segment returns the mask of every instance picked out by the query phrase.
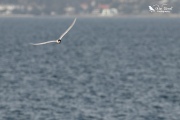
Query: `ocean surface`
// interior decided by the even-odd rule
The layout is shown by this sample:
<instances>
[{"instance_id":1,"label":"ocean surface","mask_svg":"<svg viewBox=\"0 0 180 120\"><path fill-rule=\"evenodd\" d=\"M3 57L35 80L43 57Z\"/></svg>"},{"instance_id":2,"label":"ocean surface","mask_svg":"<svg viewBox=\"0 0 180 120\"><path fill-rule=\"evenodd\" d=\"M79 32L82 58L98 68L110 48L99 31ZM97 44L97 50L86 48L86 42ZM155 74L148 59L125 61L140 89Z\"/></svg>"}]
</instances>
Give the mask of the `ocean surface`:
<instances>
[{"instance_id":1,"label":"ocean surface","mask_svg":"<svg viewBox=\"0 0 180 120\"><path fill-rule=\"evenodd\" d=\"M6 17L0 19L0 120L180 120L180 22L179 18L135 18L131 17L123 18L77 18L77 22L67 35L63 39L61 44L49 44L41 46L33 46L28 44L46 41L58 38L69 26L74 18L44 17L38 17L34 18L28 17L22 18Z\"/></svg>"}]
</instances>

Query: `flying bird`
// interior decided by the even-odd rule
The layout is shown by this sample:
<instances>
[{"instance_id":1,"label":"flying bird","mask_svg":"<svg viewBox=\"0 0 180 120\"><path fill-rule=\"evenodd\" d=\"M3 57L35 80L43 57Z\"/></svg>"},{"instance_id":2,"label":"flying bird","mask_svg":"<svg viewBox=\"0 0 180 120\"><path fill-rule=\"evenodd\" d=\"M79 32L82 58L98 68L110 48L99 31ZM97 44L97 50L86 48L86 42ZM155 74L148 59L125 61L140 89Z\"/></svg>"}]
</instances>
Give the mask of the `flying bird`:
<instances>
[{"instance_id":1,"label":"flying bird","mask_svg":"<svg viewBox=\"0 0 180 120\"><path fill-rule=\"evenodd\" d=\"M45 42L37 43L29 43L32 45L41 45L50 43L54 43L55 41L55 43L60 44L62 39L69 31L74 25L76 21L76 18L75 18L71 25L69 27L57 40L53 40Z\"/></svg>"},{"instance_id":2,"label":"flying bird","mask_svg":"<svg viewBox=\"0 0 180 120\"><path fill-rule=\"evenodd\" d=\"M149 8L150 12L155 12L154 7L153 9L150 5Z\"/></svg>"}]
</instances>

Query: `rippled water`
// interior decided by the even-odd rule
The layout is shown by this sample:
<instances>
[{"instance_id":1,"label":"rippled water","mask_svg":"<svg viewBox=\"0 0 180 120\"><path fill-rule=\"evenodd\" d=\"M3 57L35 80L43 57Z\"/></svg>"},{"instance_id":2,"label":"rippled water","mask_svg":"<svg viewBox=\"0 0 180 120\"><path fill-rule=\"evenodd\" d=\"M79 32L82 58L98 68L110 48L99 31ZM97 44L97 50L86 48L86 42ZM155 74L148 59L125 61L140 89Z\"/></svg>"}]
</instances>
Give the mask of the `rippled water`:
<instances>
[{"instance_id":1,"label":"rippled water","mask_svg":"<svg viewBox=\"0 0 180 120\"><path fill-rule=\"evenodd\" d=\"M32 46L28 44L34 42L40 42L57 38L69 25L74 18L0 18L0 111L0 119L3 120L179 120L180 118L180 33L180 23L179 19L171 18L140 18L142 19L134 18L78 18L76 23L72 30L64 37L60 45L54 44L50 44L42 46Z\"/></svg>"}]
</instances>

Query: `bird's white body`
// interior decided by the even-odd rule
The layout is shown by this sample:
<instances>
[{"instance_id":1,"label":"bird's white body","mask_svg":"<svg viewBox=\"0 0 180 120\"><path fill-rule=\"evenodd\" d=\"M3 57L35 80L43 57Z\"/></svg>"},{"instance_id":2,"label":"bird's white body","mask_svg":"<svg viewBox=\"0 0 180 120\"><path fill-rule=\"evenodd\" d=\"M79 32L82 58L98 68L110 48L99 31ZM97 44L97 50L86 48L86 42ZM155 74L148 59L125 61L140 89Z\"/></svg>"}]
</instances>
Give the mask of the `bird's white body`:
<instances>
[{"instance_id":1,"label":"bird's white body","mask_svg":"<svg viewBox=\"0 0 180 120\"><path fill-rule=\"evenodd\" d=\"M30 43L33 45L41 45L51 43L56 43L60 44L62 39L69 31L74 25L76 21L76 18L75 18L71 25L69 27L59 38L60 39L48 41L47 42L37 43Z\"/></svg>"}]
</instances>

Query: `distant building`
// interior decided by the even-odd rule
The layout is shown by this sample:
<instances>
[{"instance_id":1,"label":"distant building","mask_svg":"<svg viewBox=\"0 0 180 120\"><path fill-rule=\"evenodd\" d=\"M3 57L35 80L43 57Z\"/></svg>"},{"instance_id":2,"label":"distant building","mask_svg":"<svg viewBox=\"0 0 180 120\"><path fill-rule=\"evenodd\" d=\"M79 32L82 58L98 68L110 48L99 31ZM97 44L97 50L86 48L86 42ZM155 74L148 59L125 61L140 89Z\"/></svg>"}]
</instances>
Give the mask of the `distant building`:
<instances>
[{"instance_id":1,"label":"distant building","mask_svg":"<svg viewBox=\"0 0 180 120\"><path fill-rule=\"evenodd\" d=\"M99 4L98 7L100 9L109 9L110 7L110 5L108 4Z\"/></svg>"},{"instance_id":2,"label":"distant building","mask_svg":"<svg viewBox=\"0 0 180 120\"><path fill-rule=\"evenodd\" d=\"M92 15L100 15L101 13L100 9L95 9L92 11Z\"/></svg>"},{"instance_id":3,"label":"distant building","mask_svg":"<svg viewBox=\"0 0 180 120\"><path fill-rule=\"evenodd\" d=\"M88 8L89 7L87 3L81 3L80 6L82 9L86 11Z\"/></svg>"},{"instance_id":4,"label":"distant building","mask_svg":"<svg viewBox=\"0 0 180 120\"><path fill-rule=\"evenodd\" d=\"M110 5L108 4L99 4L98 7L98 9L95 9L97 10L92 12L98 14L100 10L100 14L98 15L105 16L113 16L118 15L118 10L115 8L110 8Z\"/></svg>"},{"instance_id":5,"label":"distant building","mask_svg":"<svg viewBox=\"0 0 180 120\"><path fill-rule=\"evenodd\" d=\"M75 8L71 6L69 6L65 8L65 14L69 15L74 14L75 14Z\"/></svg>"},{"instance_id":6,"label":"distant building","mask_svg":"<svg viewBox=\"0 0 180 120\"><path fill-rule=\"evenodd\" d=\"M89 7L88 3L81 3L80 5L81 11L80 9L80 14L85 14L89 13L89 9L88 11Z\"/></svg>"},{"instance_id":7,"label":"distant building","mask_svg":"<svg viewBox=\"0 0 180 120\"><path fill-rule=\"evenodd\" d=\"M113 16L118 15L118 10L115 8L112 8L108 9L103 9L101 13L102 16Z\"/></svg>"},{"instance_id":8,"label":"distant building","mask_svg":"<svg viewBox=\"0 0 180 120\"><path fill-rule=\"evenodd\" d=\"M0 5L0 14L5 14L9 15L13 13L12 12L16 9L20 9L22 7L15 5Z\"/></svg>"}]
</instances>

